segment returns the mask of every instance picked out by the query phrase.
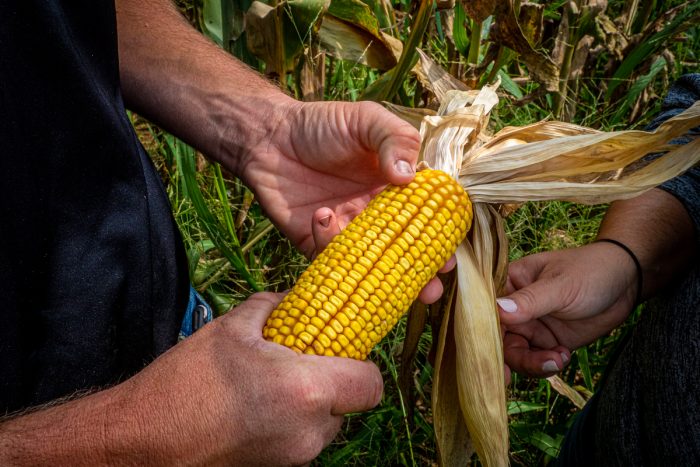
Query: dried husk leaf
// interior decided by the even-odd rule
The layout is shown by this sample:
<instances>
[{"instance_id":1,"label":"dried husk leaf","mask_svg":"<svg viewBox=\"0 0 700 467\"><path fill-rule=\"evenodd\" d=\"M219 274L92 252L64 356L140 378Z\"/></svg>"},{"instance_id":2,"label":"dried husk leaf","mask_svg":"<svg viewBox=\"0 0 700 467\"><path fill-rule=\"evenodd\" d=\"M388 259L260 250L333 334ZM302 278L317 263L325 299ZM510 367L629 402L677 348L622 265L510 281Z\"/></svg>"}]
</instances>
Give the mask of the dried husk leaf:
<instances>
[{"instance_id":1,"label":"dried husk leaf","mask_svg":"<svg viewBox=\"0 0 700 467\"><path fill-rule=\"evenodd\" d=\"M426 54L421 49L417 49L420 60L420 66L414 68L414 72L423 85L433 92L440 102L446 101L445 95L448 91L457 90L469 92L469 88L463 83L446 71ZM476 96L479 91L473 91Z\"/></svg>"},{"instance_id":2,"label":"dried husk leaf","mask_svg":"<svg viewBox=\"0 0 700 467\"><path fill-rule=\"evenodd\" d=\"M504 393L505 384L504 377L502 344L493 284L490 277L485 277L468 242L464 242L456 249L458 285L456 305L454 309L454 336L456 348L456 368L460 405L468 430L482 463L487 466L508 466L508 426Z\"/></svg>"},{"instance_id":3,"label":"dried husk leaf","mask_svg":"<svg viewBox=\"0 0 700 467\"><path fill-rule=\"evenodd\" d=\"M622 173L616 180L582 182L550 181L508 181L472 186L468 190L471 200L481 202L513 203L531 201L563 200L586 204L599 204L637 196L686 171L700 161L700 138L687 144L676 148L638 170L628 173Z\"/></svg>"},{"instance_id":4,"label":"dried husk leaf","mask_svg":"<svg viewBox=\"0 0 700 467\"><path fill-rule=\"evenodd\" d=\"M417 129L419 130L421 126L424 117L436 115L436 111L426 108L414 108L402 106L388 102L383 102L384 106L393 113L409 123Z\"/></svg>"},{"instance_id":5,"label":"dried husk leaf","mask_svg":"<svg viewBox=\"0 0 700 467\"><path fill-rule=\"evenodd\" d=\"M569 385L556 375L552 376L547 378L547 379L553 388L560 394L568 398L574 405L580 409L583 408L587 401L581 394Z\"/></svg>"},{"instance_id":6,"label":"dried husk leaf","mask_svg":"<svg viewBox=\"0 0 700 467\"><path fill-rule=\"evenodd\" d=\"M442 322L437 342L432 397L431 403L434 421L435 436L441 465L449 466L464 465L474 451L468 430L461 412L455 409L460 406L456 371L457 355L454 336L452 307L457 288L455 275L454 280L449 289L449 296L445 302L445 307L442 311Z\"/></svg>"},{"instance_id":7,"label":"dried husk leaf","mask_svg":"<svg viewBox=\"0 0 700 467\"><path fill-rule=\"evenodd\" d=\"M700 118L700 102L666 122L653 132L632 130L606 133L602 132L559 137L508 147L494 152L487 144L470 155L462 167L460 182L469 190L470 196L475 196L476 186L505 181L513 182L532 181L542 182L553 181L586 182L592 179L600 179L600 175L621 170L648 154L667 149L666 142L683 134L695 126ZM556 125L547 131L555 136L564 126ZM527 136L510 130L509 134L523 141ZM544 123L536 127L538 131L546 130L550 125ZM680 156L671 157L669 152L663 159L676 159ZM575 126L568 126L568 131L577 131ZM495 199L487 202L502 202ZM581 126L578 131L585 133Z\"/></svg>"}]
</instances>

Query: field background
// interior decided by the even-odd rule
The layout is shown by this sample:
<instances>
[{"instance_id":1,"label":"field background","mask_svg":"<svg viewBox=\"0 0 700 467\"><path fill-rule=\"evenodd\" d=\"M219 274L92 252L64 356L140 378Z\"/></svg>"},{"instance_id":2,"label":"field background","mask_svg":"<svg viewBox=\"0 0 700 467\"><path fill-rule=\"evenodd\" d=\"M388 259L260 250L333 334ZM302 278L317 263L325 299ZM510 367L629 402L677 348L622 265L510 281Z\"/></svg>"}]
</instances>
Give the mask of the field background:
<instances>
[{"instance_id":1,"label":"field background","mask_svg":"<svg viewBox=\"0 0 700 467\"><path fill-rule=\"evenodd\" d=\"M221 46L280 85L287 92L302 100L375 100L415 107L435 107L435 99L411 70L417 59L415 47L419 47L466 86L475 89L501 78L500 105L491 113L491 132L508 125L523 125L546 119L558 119L604 130L642 128L656 112L670 83L684 73L698 71L700 7L699 2L618 0L612 1L581 0L536 2L492 1L423 1L355 0L307 1L177 0L182 13L192 24ZM308 263L267 220L249 189L191 148L134 114L133 123L162 175L188 251L192 282L221 315L257 290L287 290ZM401 361L404 321L369 356L384 372L385 394L381 404L371 412L348 416L338 439L321 454L313 465L432 465L436 463L430 405L432 367L430 363L431 330L429 325L421 337L418 354L410 361ZM565 432L579 408L569 399L560 395L548 381L514 376L509 396L512 465L546 465L557 453ZM573 247L593 238L606 207L555 202L526 204L508 218L511 260L539 251ZM585 399L593 393L611 351L642 310L638 308L630 319L611 335L573 353L572 363L559 375Z\"/></svg>"}]
</instances>

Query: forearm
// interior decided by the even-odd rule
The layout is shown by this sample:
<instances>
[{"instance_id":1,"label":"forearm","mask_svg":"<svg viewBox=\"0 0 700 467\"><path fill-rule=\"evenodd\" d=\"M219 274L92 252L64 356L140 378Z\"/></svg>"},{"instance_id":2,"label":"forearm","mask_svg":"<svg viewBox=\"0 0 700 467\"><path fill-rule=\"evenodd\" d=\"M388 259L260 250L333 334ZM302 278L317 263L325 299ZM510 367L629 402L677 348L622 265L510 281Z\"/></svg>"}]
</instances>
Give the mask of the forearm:
<instances>
[{"instance_id":1,"label":"forearm","mask_svg":"<svg viewBox=\"0 0 700 467\"><path fill-rule=\"evenodd\" d=\"M149 394L154 398L148 399L142 388L128 381L121 385L72 400L11 418L0 424L0 465L16 466L33 465L97 465L114 464L167 465L186 459L188 454L197 453L196 449L186 449L190 441L181 437L182 430L178 430L172 420L163 419L177 413L176 406L167 411L162 409L169 399L167 394Z\"/></svg>"},{"instance_id":2,"label":"forearm","mask_svg":"<svg viewBox=\"0 0 700 467\"><path fill-rule=\"evenodd\" d=\"M617 240L628 246L638 258L643 271L643 283L642 298L648 298L667 285L671 280L690 266L697 252L697 244L695 228L685 208L677 198L661 189L654 189L636 198L615 202L611 206L602 223L597 237ZM610 248L619 248L611 244Z\"/></svg>"},{"instance_id":3,"label":"forearm","mask_svg":"<svg viewBox=\"0 0 700 467\"><path fill-rule=\"evenodd\" d=\"M273 85L209 41L185 21L169 0L154 0L147 2L132 0L116 0L121 84L127 106L150 119L202 151L208 156L222 162L235 171L241 158L245 156L248 142L257 142L270 136L284 116L282 109L293 101Z\"/></svg>"}]
</instances>

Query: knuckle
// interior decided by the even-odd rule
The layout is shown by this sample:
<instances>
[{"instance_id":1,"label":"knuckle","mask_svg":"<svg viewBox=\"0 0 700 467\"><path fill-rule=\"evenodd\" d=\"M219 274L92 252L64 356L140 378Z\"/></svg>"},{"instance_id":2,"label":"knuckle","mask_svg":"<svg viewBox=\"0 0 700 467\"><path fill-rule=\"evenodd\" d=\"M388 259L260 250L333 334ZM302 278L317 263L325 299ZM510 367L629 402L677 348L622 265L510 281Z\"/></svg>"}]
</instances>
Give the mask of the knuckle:
<instances>
[{"instance_id":1,"label":"knuckle","mask_svg":"<svg viewBox=\"0 0 700 467\"><path fill-rule=\"evenodd\" d=\"M327 392L323 386L319 382L318 377L311 372L305 371L299 374L293 385L292 392L295 403L304 409L304 411L312 413L323 410L328 404L328 399Z\"/></svg>"}]
</instances>

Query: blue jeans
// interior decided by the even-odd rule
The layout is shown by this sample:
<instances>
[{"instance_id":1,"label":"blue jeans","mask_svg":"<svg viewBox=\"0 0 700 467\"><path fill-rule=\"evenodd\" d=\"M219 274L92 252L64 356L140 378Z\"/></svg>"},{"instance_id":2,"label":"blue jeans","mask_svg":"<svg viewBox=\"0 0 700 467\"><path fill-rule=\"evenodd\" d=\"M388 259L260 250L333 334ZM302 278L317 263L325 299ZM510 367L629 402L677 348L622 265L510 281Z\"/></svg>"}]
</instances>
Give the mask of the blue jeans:
<instances>
[{"instance_id":1,"label":"blue jeans","mask_svg":"<svg viewBox=\"0 0 700 467\"><path fill-rule=\"evenodd\" d=\"M190 287L189 301L183 320L179 335L179 339L183 339L190 336L200 328L213 319L213 315L211 307L206 302L200 294L191 286Z\"/></svg>"}]
</instances>

